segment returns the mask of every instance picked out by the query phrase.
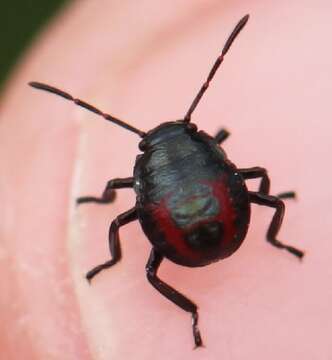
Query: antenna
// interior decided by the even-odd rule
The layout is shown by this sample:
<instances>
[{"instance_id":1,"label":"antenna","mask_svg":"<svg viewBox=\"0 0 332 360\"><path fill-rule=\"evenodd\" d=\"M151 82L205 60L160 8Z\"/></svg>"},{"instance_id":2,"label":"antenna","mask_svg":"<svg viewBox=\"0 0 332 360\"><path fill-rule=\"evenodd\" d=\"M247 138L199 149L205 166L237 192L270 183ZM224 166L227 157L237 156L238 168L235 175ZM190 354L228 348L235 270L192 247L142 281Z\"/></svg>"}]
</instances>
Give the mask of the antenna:
<instances>
[{"instance_id":1,"label":"antenna","mask_svg":"<svg viewBox=\"0 0 332 360\"><path fill-rule=\"evenodd\" d=\"M207 79L204 83L196 96L184 118L184 122L190 122L192 114L208 87L216 72L223 61L224 57L226 54L237 36L246 24L250 16L247 14L237 24L227 40L223 48L220 56L218 57L209 73Z\"/></svg>"},{"instance_id":2,"label":"antenna","mask_svg":"<svg viewBox=\"0 0 332 360\"><path fill-rule=\"evenodd\" d=\"M127 123L112 116L110 114L104 113L100 110L82 100L75 98L71 95L61 90L49 85L37 82L29 82L29 85L37 89L46 91L62 97L68 100L73 102L77 105L82 107L94 113L103 117L104 119L114 123L128 130L137 134L142 138L146 135L146 133L128 124Z\"/></svg>"}]
</instances>

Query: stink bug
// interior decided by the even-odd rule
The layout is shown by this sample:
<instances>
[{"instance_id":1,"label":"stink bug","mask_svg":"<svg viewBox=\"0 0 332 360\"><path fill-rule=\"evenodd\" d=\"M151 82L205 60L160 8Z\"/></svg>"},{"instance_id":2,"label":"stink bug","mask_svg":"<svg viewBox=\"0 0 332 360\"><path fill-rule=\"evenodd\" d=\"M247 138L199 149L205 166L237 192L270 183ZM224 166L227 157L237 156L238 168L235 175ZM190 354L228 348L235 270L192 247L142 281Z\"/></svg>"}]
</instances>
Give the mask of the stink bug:
<instances>
[{"instance_id":1,"label":"stink bug","mask_svg":"<svg viewBox=\"0 0 332 360\"><path fill-rule=\"evenodd\" d=\"M217 59L183 119L177 121L165 122L146 133L124 122L65 92L51 86L36 82L29 83L32 87L56 94L140 136L139 149L143 152L137 156L132 177L109 180L101 197L86 196L78 199L77 204L90 203L106 204L113 201L116 188L133 188L136 193L136 203L134 207L118 216L111 224L109 231L109 243L111 259L88 272L86 277L89 281L101 271L114 265L122 258L119 237L119 227L138 219L147 237L153 246L146 267L147 279L164 297L191 314L193 336L196 347L202 346L202 341L198 325L198 315L197 306L190 300L160 279L157 274L161 262L166 258L180 265L191 267L204 266L230 256L240 247L246 235L250 219L250 204L253 203L274 208L275 212L267 233L267 241L277 248L284 249L299 258L303 257L304 253L294 247L283 244L276 238L282 223L285 208L282 198L291 198L296 195L292 192L284 193L274 197L269 194L270 182L266 169L259 167L239 169L229 160L220 145L230 134L223 128L213 137L202 131L197 131L197 126L191 123L191 116L206 90L234 40L248 21L250 15L246 15L238 23L227 40L220 55ZM258 192L248 191L244 180L255 178L261 179Z\"/></svg>"}]
</instances>

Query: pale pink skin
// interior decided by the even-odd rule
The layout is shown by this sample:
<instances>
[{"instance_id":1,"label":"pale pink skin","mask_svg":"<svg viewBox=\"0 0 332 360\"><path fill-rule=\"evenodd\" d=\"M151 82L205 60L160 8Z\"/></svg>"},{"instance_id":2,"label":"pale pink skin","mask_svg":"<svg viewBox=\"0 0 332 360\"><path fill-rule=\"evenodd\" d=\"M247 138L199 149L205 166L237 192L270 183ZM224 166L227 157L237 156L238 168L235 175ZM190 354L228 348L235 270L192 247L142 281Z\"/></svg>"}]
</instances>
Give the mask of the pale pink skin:
<instances>
[{"instance_id":1,"label":"pale pink skin","mask_svg":"<svg viewBox=\"0 0 332 360\"><path fill-rule=\"evenodd\" d=\"M73 3L48 29L22 61L3 96L0 115L1 278L0 285L1 359L185 359L331 359L332 355L331 179L331 94L332 86L331 15L332 3L327 1L187 1L167 2L161 1L119 2L91 1ZM113 268L100 274L90 287L84 277L87 270L109 258L107 236L109 223L117 215L133 206L136 197L132 190L119 190L116 203L108 206L87 205L76 209L75 198L80 195L101 193L106 182L111 178L131 176L139 140L137 136L59 98L28 88L27 81L37 80L58 86L143 130L149 130L161 122L178 119L184 115L233 26L247 11L252 15L249 23L234 44L192 119L202 129L212 134L223 125L233 133L224 146L231 160L240 167L261 166L268 168L272 181L272 193L295 189L299 200L287 202L287 212L279 239L307 251L302 263L286 252L275 249L265 241L266 230L273 213L271 209L254 206L249 233L242 247L231 258L208 267L193 269L178 266L166 261L162 264L160 276L197 303L200 310L200 327L206 347L194 351L189 315L158 294L146 280L144 267L151 248L137 221L121 229L123 260ZM249 188L258 188L254 181Z\"/></svg>"}]
</instances>

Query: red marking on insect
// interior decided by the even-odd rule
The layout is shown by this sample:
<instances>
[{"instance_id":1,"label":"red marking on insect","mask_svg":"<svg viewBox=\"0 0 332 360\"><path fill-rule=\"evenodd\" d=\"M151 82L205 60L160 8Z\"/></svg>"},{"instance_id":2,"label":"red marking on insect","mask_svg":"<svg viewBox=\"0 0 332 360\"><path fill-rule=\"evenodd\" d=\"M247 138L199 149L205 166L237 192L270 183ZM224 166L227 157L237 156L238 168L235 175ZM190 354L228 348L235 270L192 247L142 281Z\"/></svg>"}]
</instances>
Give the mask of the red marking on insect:
<instances>
[{"instance_id":1,"label":"red marking on insect","mask_svg":"<svg viewBox=\"0 0 332 360\"><path fill-rule=\"evenodd\" d=\"M225 180L220 177L218 180L210 182L203 181L202 184L209 186L212 190L212 195L217 199L219 206L219 212L217 215L208 217L182 228L178 226L171 216L171 211L167 206L167 201L172 195L170 192L159 204L151 207L152 214L162 232L167 239L169 244L175 248L178 254L184 257L189 258L194 261L199 261L205 254L199 249L193 249L185 239L186 235L196 230L201 226L208 223L217 221L222 223L223 229L222 239L220 239L220 252L223 248L227 248L232 242L236 233L236 227L234 223L236 216L228 191ZM194 195L187 200L195 198Z\"/></svg>"},{"instance_id":2,"label":"red marking on insect","mask_svg":"<svg viewBox=\"0 0 332 360\"><path fill-rule=\"evenodd\" d=\"M237 229L235 225L236 213L232 201L232 199L229 193L229 189L227 185L227 181L224 179L219 179L219 180L209 183L213 190L213 194L218 200L220 208L220 211L217 217L217 219L223 223L224 227L224 234L223 245L227 245L231 243L235 235L236 235Z\"/></svg>"},{"instance_id":3,"label":"red marking on insect","mask_svg":"<svg viewBox=\"0 0 332 360\"><path fill-rule=\"evenodd\" d=\"M167 239L170 245L174 247L181 256L186 256L193 260L200 258L199 254L188 246L184 239L184 233L182 229L177 226L177 225L171 217L170 211L168 209L166 205L166 201L163 199L159 205L155 207L153 212L155 219L156 219L161 230Z\"/></svg>"}]
</instances>

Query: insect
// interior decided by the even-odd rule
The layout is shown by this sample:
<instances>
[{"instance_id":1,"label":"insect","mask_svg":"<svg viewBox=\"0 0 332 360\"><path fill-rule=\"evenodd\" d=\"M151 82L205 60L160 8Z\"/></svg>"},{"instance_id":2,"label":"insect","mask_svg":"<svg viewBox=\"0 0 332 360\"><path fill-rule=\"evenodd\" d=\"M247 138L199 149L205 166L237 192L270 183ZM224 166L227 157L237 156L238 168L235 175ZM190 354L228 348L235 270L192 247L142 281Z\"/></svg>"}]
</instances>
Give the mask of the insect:
<instances>
[{"instance_id":1,"label":"insect","mask_svg":"<svg viewBox=\"0 0 332 360\"><path fill-rule=\"evenodd\" d=\"M285 206L282 199L295 197L295 192L288 192L275 196L269 195L270 181L267 171L263 167L238 168L228 159L221 145L229 135L227 130L221 129L213 138L203 131L198 131L196 125L191 122L191 116L232 44L249 19L249 15L245 15L238 23L228 38L221 52L183 119L177 121L165 122L148 132L144 132L123 121L103 112L82 100L73 97L69 94L52 86L36 82L29 83L32 87L56 94L142 137L138 148L143 152L137 156L132 177L116 178L109 181L100 197L87 196L78 198L77 204L90 203L106 204L113 202L115 190L123 188L133 188L136 193L136 203L134 207L118 216L112 221L109 231L109 244L111 259L89 271L85 276L89 281L101 271L109 268L121 260L121 250L119 238L119 228L138 219L145 234L153 246L146 267L147 279L162 295L185 311L191 313L193 336L196 348L203 345L198 325L198 310L197 305L158 277L157 273L162 261L166 258L179 265L190 267L201 267L225 258L233 254L241 245L246 235L250 219L250 207L252 203L274 208L275 212L267 232L267 241L275 247L286 250L300 259L305 255L302 251L281 242L276 238L283 220ZM259 191L255 192L247 189L245 179L260 179Z\"/></svg>"}]
</instances>

